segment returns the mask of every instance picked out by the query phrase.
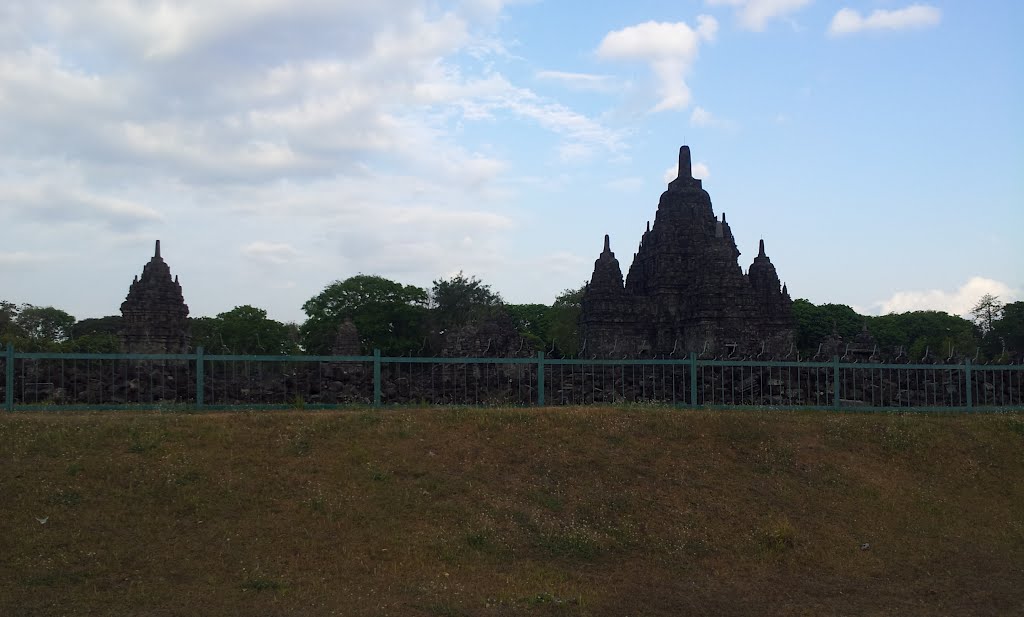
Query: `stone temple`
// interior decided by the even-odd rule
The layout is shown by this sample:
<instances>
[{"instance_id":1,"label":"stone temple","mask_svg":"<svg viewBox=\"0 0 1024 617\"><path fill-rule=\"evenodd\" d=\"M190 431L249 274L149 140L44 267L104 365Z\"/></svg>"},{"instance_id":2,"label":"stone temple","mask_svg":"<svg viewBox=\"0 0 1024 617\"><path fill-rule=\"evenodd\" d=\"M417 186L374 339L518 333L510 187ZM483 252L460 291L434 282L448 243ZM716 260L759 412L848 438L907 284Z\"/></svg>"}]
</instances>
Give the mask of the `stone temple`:
<instances>
[{"instance_id":1,"label":"stone temple","mask_svg":"<svg viewBox=\"0 0 1024 617\"><path fill-rule=\"evenodd\" d=\"M684 356L692 352L707 356L783 356L792 351L795 327L790 296L765 252L764 243L745 274L737 261L740 254L724 214L718 219L714 213L709 195L702 187L701 180L693 178L689 146L680 147L678 176L661 196L653 226L649 222L624 281L620 265L610 247L610 237L605 235L603 251L595 263L593 275L583 294L580 322L581 353L589 357Z\"/></svg>"},{"instance_id":2,"label":"stone temple","mask_svg":"<svg viewBox=\"0 0 1024 617\"><path fill-rule=\"evenodd\" d=\"M172 279L170 269L160 255L160 241L156 240L154 257L144 266L141 278L136 276L121 307L123 322L121 337L121 349L127 353L164 353L173 354L189 352L190 337L187 319L188 308L184 301L181 287L176 276Z\"/></svg>"}]
</instances>

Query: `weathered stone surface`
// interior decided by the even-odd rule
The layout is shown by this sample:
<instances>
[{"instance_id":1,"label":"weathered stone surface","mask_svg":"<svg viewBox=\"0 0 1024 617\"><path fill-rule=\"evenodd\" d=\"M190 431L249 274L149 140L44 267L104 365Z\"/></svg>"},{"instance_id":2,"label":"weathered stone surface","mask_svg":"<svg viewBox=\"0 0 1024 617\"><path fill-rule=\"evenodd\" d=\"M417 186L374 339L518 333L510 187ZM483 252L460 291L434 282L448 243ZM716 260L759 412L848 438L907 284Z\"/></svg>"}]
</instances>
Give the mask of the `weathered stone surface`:
<instances>
[{"instance_id":1,"label":"weathered stone surface","mask_svg":"<svg viewBox=\"0 0 1024 617\"><path fill-rule=\"evenodd\" d=\"M527 357L535 354L534 345L525 339L516 329L510 316L503 310L485 319L468 323L445 333L440 353L441 357Z\"/></svg>"},{"instance_id":2,"label":"weathered stone surface","mask_svg":"<svg viewBox=\"0 0 1024 617\"><path fill-rule=\"evenodd\" d=\"M361 354L361 343L357 327L351 318L345 318L339 326L337 330L332 348L332 355L349 356L357 356Z\"/></svg>"},{"instance_id":3,"label":"weathered stone surface","mask_svg":"<svg viewBox=\"0 0 1024 617\"><path fill-rule=\"evenodd\" d=\"M124 323L121 338L122 350L128 353L185 353L189 352L190 334L187 320L188 308L184 301L181 287L176 277L172 278L169 267L160 256L160 241L156 240L155 255L144 267L141 278L136 277L121 308Z\"/></svg>"},{"instance_id":4,"label":"weathered stone surface","mask_svg":"<svg viewBox=\"0 0 1024 617\"><path fill-rule=\"evenodd\" d=\"M656 355L683 355L690 352L723 356L784 356L792 349L795 324L792 314L792 302L785 286L781 286L776 270L764 251L764 242L746 275L737 261L740 254L724 214L719 221L713 211L711 201L700 180L692 177L689 147L680 148L678 176L661 196L654 223L643 235L624 283L607 235L603 252L595 263L594 275L583 297L580 329L584 356L613 357Z\"/></svg>"}]
</instances>

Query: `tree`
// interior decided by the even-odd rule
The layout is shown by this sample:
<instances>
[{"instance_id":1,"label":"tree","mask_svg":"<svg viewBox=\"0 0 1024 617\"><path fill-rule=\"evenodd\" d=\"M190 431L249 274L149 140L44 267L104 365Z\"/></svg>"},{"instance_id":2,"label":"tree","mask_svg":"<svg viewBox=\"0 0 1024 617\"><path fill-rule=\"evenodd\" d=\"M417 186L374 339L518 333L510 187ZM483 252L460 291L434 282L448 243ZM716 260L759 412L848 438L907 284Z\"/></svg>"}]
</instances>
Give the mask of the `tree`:
<instances>
[{"instance_id":1,"label":"tree","mask_svg":"<svg viewBox=\"0 0 1024 617\"><path fill-rule=\"evenodd\" d=\"M439 330L445 330L495 315L495 309L503 304L502 298L487 285L474 276L467 277L461 272L446 280L442 279L433 281L430 299L435 322Z\"/></svg>"},{"instance_id":2,"label":"tree","mask_svg":"<svg viewBox=\"0 0 1024 617\"><path fill-rule=\"evenodd\" d=\"M123 324L123 318L119 315L112 315L99 318L88 318L77 321L72 328L71 333L72 338L77 338L89 335L106 335L115 337L119 337Z\"/></svg>"},{"instance_id":3,"label":"tree","mask_svg":"<svg viewBox=\"0 0 1024 617\"><path fill-rule=\"evenodd\" d=\"M54 307L39 307L24 303L20 308L16 320L18 327L23 331L31 346L40 349L54 349L69 339L76 320L73 316L62 310Z\"/></svg>"},{"instance_id":4,"label":"tree","mask_svg":"<svg viewBox=\"0 0 1024 617\"><path fill-rule=\"evenodd\" d=\"M302 344L307 353L330 354L339 325L346 318L351 318L359 331L364 354L376 347L387 355L398 355L419 349L425 335L425 321L428 296L424 289L410 285L404 285L379 276L358 274L343 281L335 281L303 305L303 311L309 316L300 329Z\"/></svg>"},{"instance_id":5,"label":"tree","mask_svg":"<svg viewBox=\"0 0 1024 617\"><path fill-rule=\"evenodd\" d=\"M868 327L882 351L889 352L901 345L912 360L921 359L927 350L935 357L945 359L951 351L959 355L973 354L978 346L974 325L962 317L951 315L941 311L914 311L900 314L891 314L869 318Z\"/></svg>"},{"instance_id":6,"label":"tree","mask_svg":"<svg viewBox=\"0 0 1024 617\"><path fill-rule=\"evenodd\" d=\"M536 346L547 348L550 343L548 334L549 324L549 315L550 307L543 304L507 304L503 306L509 315L516 330L523 336L537 344Z\"/></svg>"},{"instance_id":7,"label":"tree","mask_svg":"<svg viewBox=\"0 0 1024 617\"><path fill-rule=\"evenodd\" d=\"M998 297L991 294L984 294L974 306L970 312L975 322L981 330L983 335L988 333L993 329L993 324L1001 318L1003 308L1003 304Z\"/></svg>"},{"instance_id":8,"label":"tree","mask_svg":"<svg viewBox=\"0 0 1024 617\"><path fill-rule=\"evenodd\" d=\"M1007 304L1003 308L1001 317L993 323L990 336L986 337L986 351L990 358L1001 357L1004 352L1017 354L1017 358L1024 357L1024 300Z\"/></svg>"},{"instance_id":9,"label":"tree","mask_svg":"<svg viewBox=\"0 0 1024 617\"><path fill-rule=\"evenodd\" d=\"M581 302L585 289L585 283L576 289L567 289L557 296L553 304L548 311L548 326L547 331L551 346L555 347L557 353L564 356L575 356L579 349L579 320L582 310Z\"/></svg>"},{"instance_id":10,"label":"tree","mask_svg":"<svg viewBox=\"0 0 1024 617\"><path fill-rule=\"evenodd\" d=\"M849 340L860 332L866 318L847 305L835 304L826 304L818 306L805 299L796 299L793 304L792 311L797 324L796 343L799 350L807 356L817 352L819 344L832 334L834 330L845 340Z\"/></svg>"},{"instance_id":11,"label":"tree","mask_svg":"<svg viewBox=\"0 0 1024 617\"><path fill-rule=\"evenodd\" d=\"M21 347L20 343L24 342L26 338L26 334L19 326L17 322L19 311L18 305L7 301L0 300L0 342L5 348L8 343L14 343L16 347Z\"/></svg>"},{"instance_id":12,"label":"tree","mask_svg":"<svg viewBox=\"0 0 1024 617\"><path fill-rule=\"evenodd\" d=\"M80 353L116 353L120 351L120 334L123 322L123 318L119 315L112 315L99 318L88 318L77 321L71 329L71 338L62 345L62 351Z\"/></svg>"},{"instance_id":13,"label":"tree","mask_svg":"<svg viewBox=\"0 0 1024 617\"><path fill-rule=\"evenodd\" d=\"M216 319L220 322L218 333L224 346L236 354L277 355L291 353L298 350L292 349L288 327L283 323L268 318L266 310L247 305L243 305L217 315Z\"/></svg>"}]
</instances>

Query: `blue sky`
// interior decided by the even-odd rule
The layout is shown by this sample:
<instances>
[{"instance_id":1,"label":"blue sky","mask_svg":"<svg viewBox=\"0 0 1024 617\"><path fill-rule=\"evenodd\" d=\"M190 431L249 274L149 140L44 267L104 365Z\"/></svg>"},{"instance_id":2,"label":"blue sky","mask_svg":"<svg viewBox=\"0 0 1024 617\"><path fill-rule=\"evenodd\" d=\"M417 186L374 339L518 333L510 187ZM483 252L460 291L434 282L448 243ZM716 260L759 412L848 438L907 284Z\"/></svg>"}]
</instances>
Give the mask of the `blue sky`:
<instances>
[{"instance_id":1,"label":"blue sky","mask_svg":"<svg viewBox=\"0 0 1024 617\"><path fill-rule=\"evenodd\" d=\"M673 169L679 144L687 143L717 213L726 212L747 267L761 238L793 297L849 304L867 314L932 308L962 314L985 292L1009 301L1024 298L1024 46L1018 41L1024 22L1022 3L783 0L634 1L629 3L381 0L375 3L319 0L6 1L0 13L0 299L58 306L81 318L115 313L158 238L194 315L212 315L246 303L266 308L274 319L302 321L301 304L331 282L362 272L423 286L461 270L481 278L511 302L551 302L559 292L587 280L607 232L625 271Z\"/></svg>"}]
</instances>

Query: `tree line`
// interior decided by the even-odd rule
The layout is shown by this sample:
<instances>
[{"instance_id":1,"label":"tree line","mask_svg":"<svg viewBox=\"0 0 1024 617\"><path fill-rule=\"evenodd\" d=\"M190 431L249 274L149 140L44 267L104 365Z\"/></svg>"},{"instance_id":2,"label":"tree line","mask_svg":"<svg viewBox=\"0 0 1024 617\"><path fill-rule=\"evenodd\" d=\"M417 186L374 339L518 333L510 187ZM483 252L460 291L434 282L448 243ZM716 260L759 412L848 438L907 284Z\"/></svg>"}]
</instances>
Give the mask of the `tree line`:
<instances>
[{"instance_id":1,"label":"tree line","mask_svg":"<svg viewBox=\"0 0 1024 617\"><path fill-rule=\"evenodd\" d=\"M307 319L302 323L285 323L269 318L265 309L244 305L210 317L189 318L193 347L203 346L209 353L277 355L302 353L319 355L332 353L340 324L350 319L358 329L361 354L379 348L384 355L423 355L437 348L439 338L453 329L490 320L504 322L537 348L559 356L574 356L578 350L578 323L584 286L562 291L551 304L510 304L478 278L460 273L446 279L434 280L430 289L400 283L377 275L360 274L330 283L302 306ZM917 311L877 316L863 316L845 304L815 304L802 298L794 301L793 312L796 322L796 345L803 357L813 356L822 340L837 334L849 342L866 327L885 354L900 346L911 361L928 354L940 360L952 356L1005 361L1024 352L1024 302L1002 303L997 296L986 295L973 307L971 320L938 311ZM79 320L61 309L0 301L0 344L13 343L18 350L99 353L117 353L120 348L121 317L117 315Z\"/></svg>"}]
</instances>

